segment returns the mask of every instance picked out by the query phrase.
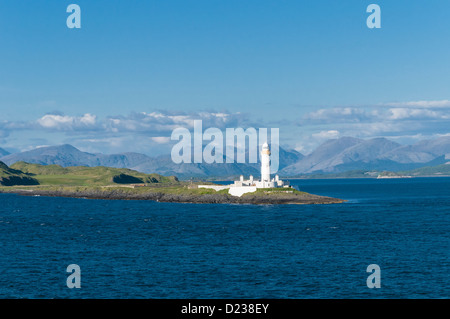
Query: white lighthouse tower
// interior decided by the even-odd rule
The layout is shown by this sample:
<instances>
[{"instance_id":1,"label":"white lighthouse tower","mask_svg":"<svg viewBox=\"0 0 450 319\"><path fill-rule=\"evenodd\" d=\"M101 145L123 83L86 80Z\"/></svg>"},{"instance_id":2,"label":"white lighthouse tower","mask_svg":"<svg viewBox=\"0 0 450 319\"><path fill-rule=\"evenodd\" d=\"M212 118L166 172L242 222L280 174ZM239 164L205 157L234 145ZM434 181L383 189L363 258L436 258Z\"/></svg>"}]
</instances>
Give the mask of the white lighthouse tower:
<instances>
[{"instance_id":1,"label":"white lighthouse tower","mask_svg":"<svg viewBox=\"0 0 450 319\"><path fill-rule=\"evenodd\" d=\"M288 188L290 187L288 183L284 181L280 180L278 175L275 175L275 178L271 179L270 168L270 158L271 154L268 143L265 143L262 145L260 161L261 159L261 181L254 180L253 175L247 180L245 180L243 175L241 175L238 181L234 181L234 183L229 185L198 185L199 188L211 188L217 191L225 189L229 189L229 194L236 196L241 196L246 193L254 192L258 189L281 188L281 187ZM288 190L285 192L292 192L292 190Z\"/></svg>"},{"instance_id":2,"label":"white lighthouse tower","mask_svg":"<svg viewBox=\"0 0 450 319\"><path fill-rule=\"evenodd\" d=\"M264 143L262 147L261 156L261 182L263 183L270 182L270 152L269 147L267 143Z\"/></svg>"}]
</instances>

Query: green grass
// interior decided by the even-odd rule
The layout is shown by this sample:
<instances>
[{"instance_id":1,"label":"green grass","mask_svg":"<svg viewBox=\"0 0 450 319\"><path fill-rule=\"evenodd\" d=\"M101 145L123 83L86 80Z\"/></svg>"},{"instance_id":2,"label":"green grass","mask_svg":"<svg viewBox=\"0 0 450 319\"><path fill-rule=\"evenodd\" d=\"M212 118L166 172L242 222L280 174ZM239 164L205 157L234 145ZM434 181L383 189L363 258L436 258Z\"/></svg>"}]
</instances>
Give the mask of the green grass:
<instances>
[{"instance_id":1,"label":"green grass","mask_svg":"<svg viewBox=\"0 0 450 319\"><path fill-rule=\"evenodd\" d=\"M101 166L97 167L85 167L81 166L64 168L58 165L47 165L31 164L23 162L19 162L12 165L10 169L23 173L38 180L41 185L59 185L82 186L103 186L115 184L178 184L179 182L177 178L173 176L168 177L157 174L146 174L129 169L124 169L105 167Z\"/></svg>"},{"instance_id":2,"label":"green grass","mask_svg":"<svg viewBox=\"0 0 450 319\"><path fill-rule=\"evenodd\" d=\"M18 170L13 169L8 167L7 165L2 162L0 162L0 185L8 186L19 185L34 185L38 184L38 181L34 178L29 176Z\"/></svg>"},{"instance_id":3,"label":"green grass","mask_svg":"<svg viewBox=\"0 0 450 319\"><path fill-rule=\"evenodd\" d=\"M95 182L91 177L87 176L65 175L36 175L32 176L39 181L41 185L67 185L78 186L98 184L98 182Z\"/></svg>"},{"instance_id":4,"label":"green grass","mask_svg":"<svg viewBox=\"0 0 450 319\"><path fill-rule=\"evenodd\" d=\"M414 176L449 176L450 174L450 164L442 164L442 165L426 167L419 168L414 170L404 172L400 172L400 173L409 175Z\"/></svg>"}]
</instances>

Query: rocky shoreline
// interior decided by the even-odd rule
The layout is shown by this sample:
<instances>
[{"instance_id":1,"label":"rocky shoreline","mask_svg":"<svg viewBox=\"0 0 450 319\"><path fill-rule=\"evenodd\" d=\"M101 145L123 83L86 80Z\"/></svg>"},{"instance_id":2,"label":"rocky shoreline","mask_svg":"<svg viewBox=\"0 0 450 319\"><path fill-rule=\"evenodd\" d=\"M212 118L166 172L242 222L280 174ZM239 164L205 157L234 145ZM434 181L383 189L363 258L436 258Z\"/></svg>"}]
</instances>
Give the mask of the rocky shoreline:
<instances>
[{"instance_id":1,"label":"rocky shoreline","mask_svg":"<svg viewBox=\"0 0 450 319\"><path fill-rule=\"evenodd\" d=\"M276 193L264 194L250 193L240 197L236 197L225 193L209 194L174 194L161 191L141 192L133 192L117 189L96 189L80 190L62 189L58 190L34 189L21 189L17 188L13 189L6 189L2 188L0 193L12 193L25 196L37 196L60 197L113 200L147 200L159 202L193 203L204 204L243 204L266 205L293 204L333 204L346 202L340 199L304 193L297 194L287 193Z\"/></svg>"}]
</instances>

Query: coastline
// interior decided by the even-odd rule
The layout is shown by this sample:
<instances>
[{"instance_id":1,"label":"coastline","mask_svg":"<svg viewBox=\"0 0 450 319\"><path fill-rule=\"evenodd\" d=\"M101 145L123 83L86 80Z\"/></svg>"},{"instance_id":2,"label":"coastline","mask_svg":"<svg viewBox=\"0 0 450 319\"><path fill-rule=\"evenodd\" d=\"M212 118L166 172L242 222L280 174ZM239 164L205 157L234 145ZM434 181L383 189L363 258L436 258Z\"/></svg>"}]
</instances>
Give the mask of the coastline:
<instances>
[{"instance_id":1,"label":"coastline","mask_svg":"<svg viewBox=\"0 0 450 319\"><path fill-rule=\"evenodd\" d=\"M345 202L345 200L301 192L295 193L275 193L261 191L253 193L249 193L239 197L232 196L225 192L193 192L182 189L178 192L172 192L159 189L150 188L146 189L136 189L121 187L108 188L104 187L68 187L49 188L29 187L0 188L0 193L4 193L15 194L23 196L36 196L59 197L111 200L146 200L158 202L190 203L203 204L242 204L265 205L295 204L299 205L306 204L336 204Z\"/></svg>"}]
</instances>

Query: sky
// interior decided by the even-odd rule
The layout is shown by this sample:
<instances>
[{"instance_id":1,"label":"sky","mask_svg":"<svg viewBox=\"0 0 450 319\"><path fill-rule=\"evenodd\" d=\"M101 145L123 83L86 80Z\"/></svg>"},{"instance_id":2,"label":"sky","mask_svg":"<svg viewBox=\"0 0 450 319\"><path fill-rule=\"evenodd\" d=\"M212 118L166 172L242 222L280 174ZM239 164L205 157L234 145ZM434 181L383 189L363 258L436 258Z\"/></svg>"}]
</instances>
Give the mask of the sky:
<instances>
[{"instance_id":1,"label":"sky","mask_svg":"<svg viewBox=\"0 0 450 319\"><path fill-rule=\"evenodd\" d=\"M88 152L118 153L131 151L154 155L171 152L171 131L178 127L191 127L194 120L203 120L203 127L280 128L280 145L308 154L327 139L348 136L361 138L386 137L401 143L412 143L449 134L450 108L450 2L439 0L421 1L299 0L94 0L34 0L0 0L0 147L12 151L21 151L43 146L68 143ZM381 7L381 29L368 29L366 8L373 2ZM66 24L68 6L73 3L81 7L81 29L69 29Z\"/></svg>"}]
</instances>

